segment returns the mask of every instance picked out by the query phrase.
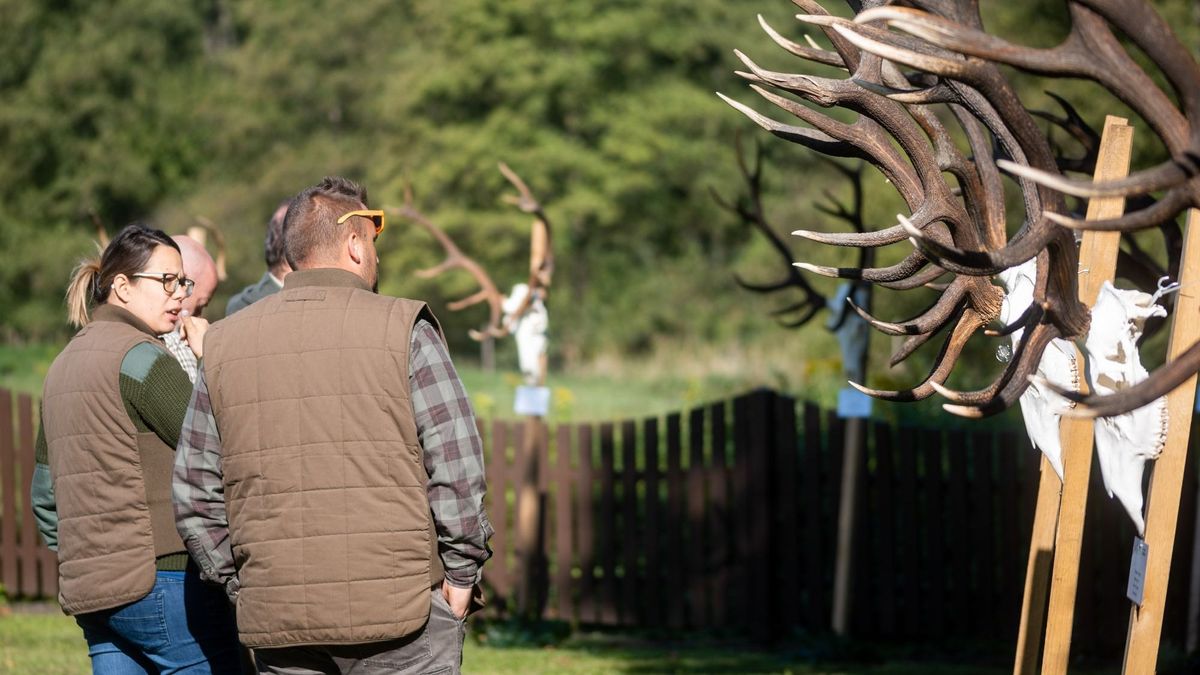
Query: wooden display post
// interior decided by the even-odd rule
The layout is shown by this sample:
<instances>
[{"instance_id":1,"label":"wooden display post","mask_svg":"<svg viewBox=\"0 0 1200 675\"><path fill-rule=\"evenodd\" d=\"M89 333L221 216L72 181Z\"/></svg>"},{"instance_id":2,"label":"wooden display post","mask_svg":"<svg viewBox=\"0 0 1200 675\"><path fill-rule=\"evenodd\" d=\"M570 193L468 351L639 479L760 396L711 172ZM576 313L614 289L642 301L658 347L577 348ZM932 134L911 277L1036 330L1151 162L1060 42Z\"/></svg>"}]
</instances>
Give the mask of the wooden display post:
<instances>
[{"instance_id":1,"label":"wooden display post","mask_svg":"<svg viewBox=\"0 0 1200 675\"><path fill-rule=\"evenodd\" d=\"M1132 605L1123 670L1127 674L1155 673L1176 529L1195 397L1197 377L1193 376L1167 395L1168 433L1164 448L1152 468L1147 496L1145 540L1149 547L1142 606ZM1178 293L1173 314L1167 361L1174 360L1200 337L1200 240L1200 210L1191 209L1186 219Z\"/></svg>"},{"instance_id":2,"label":"wooden display post","mask_svg":"<svg viewBox=\"0 0 1200 675\"><path fill-rule=\"evenodd\" d=\"M1060 489L1043 458L1014 671L1015 675L1031 675L1036 667L1047 590L1050 595L1045 627L1045 644L1041 672L1045 675L1060 675L1067 672L1088 488L1092 459L1093 426L1090 420L1063 418L1062 428L1064 480ZM1167 395L1169 433L1161 455L1152 466L1147 500L1145 542L1149 545L1142 606L1132 606L1123 667L1124 674L1155 673L1195 395L1196 375ZM1171 361L1200 338L1200 234L1200 211L1192 210L1188 215L1181 268L1181 291L1174 308L1167 361ZM1113 279L1120 232L1087 232L1083 236L1080 253L1080 300L1092 307L1102 282ZM1133 130L1124 119L1109 116L1106 121L1095 177L1097 183L1127 176ZM1123 198L1096 198L1089 203L1087 220L1117 217L1125 211Z\"/></svg>"},{"instance_id":3,"label":"wooden display post","mask_svg":"<svg viewBox=\"0 0 1200 675\"><path fill-rule=\"evenodd\" d=\"M1036 667L1043 617L1046 617L1042 675L1060 675L1066 672L1071 638L1087 497L1092 461L1093 424L1091 420L1064 417L1061 422L1063 480L1060 484L1046 460L1042 461L1042 474L1031 542L1017 651L1014 669L1015 675L1031 675ZM1090 308L1095 303L1101 284L1114 278L1120 233L1085 231L1080 250L1079 300ZM1133 130L1126 119L1110 116L1105 121L1094 180L1098 182L1123 178L1128 174ZM1124 211L1124 198L1093 198L1088 205L1087 220L1096 220L1121 216ZM1080 368L1080 390L1087 390ZM1044 612L1047 590L1050 595L1048 612ZM1082 355L1077 352L1077 362L1083 364Z\"/></svg>"}]
</instances>

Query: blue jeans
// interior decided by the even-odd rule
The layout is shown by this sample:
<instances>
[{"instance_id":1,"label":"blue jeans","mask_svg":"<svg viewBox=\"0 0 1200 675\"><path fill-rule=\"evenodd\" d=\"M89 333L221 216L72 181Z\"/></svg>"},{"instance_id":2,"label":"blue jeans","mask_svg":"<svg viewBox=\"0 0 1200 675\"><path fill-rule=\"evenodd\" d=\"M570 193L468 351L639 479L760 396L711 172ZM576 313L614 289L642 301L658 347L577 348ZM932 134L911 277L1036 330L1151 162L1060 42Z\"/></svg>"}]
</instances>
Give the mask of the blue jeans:
<instances>
[{"instance_id":1,"label":"blue jeans","mask_svg":"<svg viewBox=\"0 0 1200 675\"><path fill-rule=\"evenodd\" d=\"M241 673L239 645L233 611L221 588L201 581L195 571L183 572L157 572L156 582L149 594L135 602L111 609L76 616L88 644L93 673L97 675L127 675L152 673L211 674L221 675Z\"/></svg>"}]
</instances>

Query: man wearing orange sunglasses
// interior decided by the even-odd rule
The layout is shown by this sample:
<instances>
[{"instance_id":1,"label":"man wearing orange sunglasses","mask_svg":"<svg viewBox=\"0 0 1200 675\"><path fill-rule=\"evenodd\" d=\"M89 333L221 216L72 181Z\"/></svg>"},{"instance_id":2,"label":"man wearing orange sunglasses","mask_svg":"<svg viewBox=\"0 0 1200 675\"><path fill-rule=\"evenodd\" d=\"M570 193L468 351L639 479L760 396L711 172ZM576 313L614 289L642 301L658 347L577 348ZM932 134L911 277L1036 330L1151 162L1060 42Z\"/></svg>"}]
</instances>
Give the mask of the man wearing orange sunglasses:
<instances>
[{"instance_id":1,"label":"man wearing orange sunglasses","mask_svg":"<svg viewBox=\"0 0 1200 675\"><path fill-rule=\"evenodd\" d=\"M283 290L210 327L204 357L178 447L174 483L177 526L204 578L222 584L237 603L240 641L254 649L259 672L302 674L346 671L364 659L403 672L459 672L467 611L478 604L478 585L492 529L482 505L485 491L482 446L470 402L449 357L436 319L424 303L378 295L375 239L384 228L384 213L368 207L365 191L343 178L329 178L293 198L284 221L285 256L295 269L286 279Z\"/></svg>"}]
</instances>

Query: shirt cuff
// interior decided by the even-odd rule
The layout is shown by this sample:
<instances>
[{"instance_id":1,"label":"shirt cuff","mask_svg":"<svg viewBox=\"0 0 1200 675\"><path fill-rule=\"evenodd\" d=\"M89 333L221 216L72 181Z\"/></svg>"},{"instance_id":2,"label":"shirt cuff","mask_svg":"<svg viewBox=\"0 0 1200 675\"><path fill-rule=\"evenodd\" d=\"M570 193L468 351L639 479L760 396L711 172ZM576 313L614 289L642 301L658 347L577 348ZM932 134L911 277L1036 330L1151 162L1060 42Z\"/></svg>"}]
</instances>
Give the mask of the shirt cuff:
<instances>
[{"instance_id":1,"label":"shirt cuff","mask_svg":"<svg viewBox=\"0 0 1200 675\"><path fill-rule=\"evenodd\" d=\"M447 568L444 570L446 581L452 586L460 588L470 588L476 585L479 580L479 565L473 564L455 569L451 569Z\"/></svg>"}]
</instances>

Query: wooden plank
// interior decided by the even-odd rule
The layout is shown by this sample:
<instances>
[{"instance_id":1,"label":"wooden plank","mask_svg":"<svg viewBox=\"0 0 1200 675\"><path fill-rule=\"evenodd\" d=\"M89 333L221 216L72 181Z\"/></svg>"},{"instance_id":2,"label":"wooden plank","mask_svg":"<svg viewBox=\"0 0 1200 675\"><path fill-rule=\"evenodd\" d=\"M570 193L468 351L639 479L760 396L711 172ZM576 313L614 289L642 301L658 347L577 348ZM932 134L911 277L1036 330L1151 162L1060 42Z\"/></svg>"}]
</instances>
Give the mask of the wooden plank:
<instances>
[{"instance_id":1,"label":"wooden plank","mask_svg":"<svg viewBox=\"0 0 1200 675\"><path fill-rule=\"evenodd\" d=\"M1018 452L1024 452L1024 446L1015 443L1016 435L1009 433L1003 433L997 436L997 444L995 448L997 476L996 504L997 542L995 561L998 601L992 618L994 635L1009 635L1009 628L1019 620L1020 579L1017 573L1019 566L1018 558L1023 539L1018 533L1017 521L1019 510L1017 475Z\"/></svg>"},{"instance_id":2,"label":"wooden plank","mask_svg":"<svg viewBox=\"0 0 1200 675\"><path fill-rule=\"evenodd\" d=\"M785 561L786 570L778 580L777 602L788 611L781 613L779 625L785 629L798 622L795 609L801 607L800 577L798 573L800 526L798 510L800 495L797 472L797 435L795 410L796 402L792 397L780 395L775 398L775 407L773 417L773 442L776 458L775 478L776 514L774 537L777 547L778 561Z\"/></svg>"},{"instance_id":3,"label":"wooden plank","mask_svg":"<svg viewBox=\"0 0 1200 675\"><path fill-rule=\"evenodd\" d=\"M833 632L839 636L848 636L852 619L851 612L855 590L852 585L854 561L856 557L856 532L863 521L858 512L861 477L860 468L864 462L866 420L861 418L839 420L844 430L844 439L842 447L842 462L839 480L841 485L837 521L837 541L835 550L834 581L831 622Z\"/></svg>"},{"instance_id":4,"label":"wooden plank","mask_svg":"<svg viewBox=\"0 0 1200 675\"><path fill-rule=\"evenodd\" d=\"M750 396L744 395L733 399L733 451L731 507L733 528L731 540L735 548L731 557L732 575L730 589L734 620L741 631L754 635L763 619L755 613L757 609L750 598L750 584L759 581L752 578L750 559L755 553L752 549L749 502L751 498L750 467L751 444L750 439Z\"/></svg>"},{"instance_id":5,"label":"wooden plank","mask_svg":"<svg viewBox=\"0 0 1200 675\"><path fill-rule=\"evenodd\" d=\"M776 502L772 494L772 482L770 478L772 468L771 423L770 418L774 405L775 393L761 388L747 398L748 409L747 452L745 458L747 482L745 496L745 526L748 532L749 547L743 550L745 563L743 587L747 601L745 607L752 638L765 640L775 637L779 626L779 610L776 573L780 570L771 551L768 530L772 521L771 509Z\"/></svg>"},{"instance_id":6,"label":"wooden plank","mask_svg":"<svg viewBox=\"0 0 1200 675\"><path fill-rule=\"evenodd\" d=\"M921 570L920 519L918 492L918 464L917 453L918 437L914 429L900 428L898 432L897 495L899 559L898 564L901 611L898 618L900 625L900 637L917 638L923 619L924 598L921 589Z\"/></svg>"},{"instance_id":7,"label":"wooden plank","mask_svg":"<svg viewBox=\"0 0 1200 675\"><path fill-rule=\"evenodd\" d=\"M638 451L636 422L629 420L621 423L622 466L622 514L621 518L622 538L622 560L620 620L623 625L634 625L645 620L644 609L639 603L640 581L638 532L639 528L637 476L638 472L637 459Z\"/></svg>"},{"instance_id":8,"label":"wooden plank","mask_svg":"<svg viewBox=\"0 0 1200 675\"><path fill-rule=\"evenodd\" d=\"M491 542L494 557L484 567L484 571L496 593L502 598L507 598L511 589L508 572L507 525L508 521L507 470L507 448L509 429L506 422L499 420L493 420L488 461L486 468L489 486L488 497L489 504L488 513L494 532Z\"/></svg>"},{"instance_id":9,"label":"wooden plank","mask_svg":"<svg viewBox=\"0 0 1200 675\"><path fill-rule=\"evenodd\" d=\"M1184 478L1181 493L1181 503L1176 531L1176 546L1171 571L1176 583L1168 587L1168 597L1164 619L1165 640L1180 645L1186 645L1188 641L1190 604L1192 595L1190 588L1191 575L1195 562L1196 495L1200 462L1197 456L1199 441L1195 433L1197 417L1192 417L1188 454L1183 474Z\"/></svg>"},{"instance_id":10,"label":"wooden plank","mask_svg":"<svg viewBox=\"0 0 1200 675\"><path fill-rule=\"evenodd\" d=\"M839 518L845 443L845 422L837 416L835 411L824 411L824 427L827 435L821 459L822 483L822 518L820 522L822 561L821 577L824 588L822 626L828 626L832 616L833 608L837 537Z\"/></svg>"},{"instance_id":11,"label":"wooden plank","mask_svg":"<svg viewBox=\"0 0 1200 675\"><path fill-rule=\"evenodd\" d=\"M11 394L8 390L0 389L0 567L0 580L6 589L17 589L19 580L17 533L19 525L16 497L19 489L17 473L17 456L15 442L14 410Z\"/></svg>"},{"instance_id":12,"label":"wooden plank","mask_svg":"<svg viewBox=\"0 0 1200 675\"><path fill-rule=\"evenodd\" d=\"M879 602L877 595L879 576L877 557L873 555L873 543L877 534L876 519L871 516L876 488L879 477L877 471L871 471L874 454L869 437L870 421L862 418L846 420L858 424L861 438L857 464L857 486L854 492L855 525L852 530L853 552L850 562L851 594L850 599L850 631L856 635L878 635Z\"/></svg>"},{"instance_id":13,"label":"wooden plank","mask_svg":"<svg viewBox=\"0 0 1200 675\"><path fill-rule=\"evenodd\" d=\"M573 479L571 461L573 455L571 427L566 424L557 425L555 448L556 452L555 477L555 573L554 588L558 618L576 623L580 618L575 610L572 583L572 573L575 563L573 554L574 548L572 534L574 530L572 519L572 485Z\"/></svg>"},{"instance_id":14,"label":"wooden plank","mask_svg":"<svg viewBox=\"0 0 1200 675\"><path fill-rule=\"evenodd\" d=\"M974 534L972 545L973 569L973 587L969 611L974 621L975 635L995 635L1002 629L1007 629L1008 625L994 623L995 589L999 587L994 546L995 537L998 529L993 514L993 500L997 492L993 479L993 433L975 431L970 434L970 457L973 471L969 489L971 517L971 529Z\"/></svg>"},{"instance_id":15,"label":"wooden plank","mask_svg":"<svg viewBox=\"0 0 1200 675\"><path fill-rule=\"evenodd\" d=\"M683 628L685 621L684 591L687 571L683 561L685 523L684 518L684 484L681 464L682 444L679 414L673 413L666 418L667 462L667 524L662 541L666 544L666 577L663 586L666 590L665 606L667 611L667 625L674 629Z\"/></svg>"},{"instance_id":16,"label":"wooden plank","mask_svg":"<svg viewBox=\"0 0 1200 675\"><path fill-rule=\"evenodd\" d=\"M822 478L822 415L818 407L811 403L804 403L804 444L801 479L802 491L803 527L800 532L804 538L801 545L803 559L804 604L805 627L810 631L822 631L828 629L826 603L828 587L824 580L825 545L822 536L822 506L825 487Z\"/></svg>"},{"instance_id":17,"label":"wooden plank","mask_svg":"<svg viewBox=\"0 0 1200 675\"><path fill-rule=\"evenodd\" d=\"M1031 675L1036 672L1045 623L1047 594L1049 593L1062 482L1048 461L1039 452L1040 468L1036 504L1030 536L1030 545L1026 568L1025 580L1014 667L1014 675Z\"/></svg>"},{"instance_id":18,"label":"wooden plank","mask_svg":"<svg viewBox=\"0 0 1200 675\"><path fill-rule=\"evenodd\" d=\"M598 545L600 552L603 587L601 607L599 622L611 625L618 624L618 584L616 574L616 533L614 431L612 423L602 423L600 427L601 481L601 501Z\"/></svg>"},{"instance_id":19,"label":"wooden plank","mask_svg":"<svg viewBox=\"0 0 1200 675\"><path fill-rule=\"evenodd\" d=\"M945 635L946 589L946 544L957 545L945 540L946 528L942 526L948 512L944 503L943 442L942 434L935 430L925 430L921 432L924 469L922 484L926 499L921 521L924 527L926 549L925 554L926 601L928 605L926 629L930 637Z\"/></svg>"},{"instance_id":20,"label":"wooden plank","mask_svg":"<svg viewBox=\"0 0 1200 675\"><path fill-rule=\"evenodd\" d=\"M1054 547L1054 555L1042 671L1043 675L1063 675L1067 670L1073 626L1079 566L1092 461L1093 425L1091 421L1077 418L1063 418L1060 427L1063 451L1063 482ZM1113 279L1121 233L1086 231L1080 245L1079 300L1089 307L1094 305L1102 283ZM1108 115L1102 137L1094 179L1098 181L1116 180L1127 175L1134 129L1123 119ZM1088 220L1118 217L1124 212L1124 198L1091 198L1087 213ZM1077 353L1077 361L1083 364L1082 355Z\"/></svg>"},{"instance_id":21,"label":"wooden plank","mask_svg":"<svg viewBox=\"0 0 1200 675\"><path fill-rule=\"evenodd\" d=\"M1196 376L1194 375L1166 396L1170 431L1160 457L1155 462L1150 479L1146 509L1145 541L1149 547L1143 605L1131 608L1124 667L1126 673L1154 672L1156 664L1175 538L1196 388ZM1193 209L1188 211L1179 283L1181 287L1176 298L1166 362L1173 361L1200 338L1200 210Z\"/></svg>"},{"instance_id":22,"label":"wooden plank","mask_svg":"<svg viewBox=\"0 0 1200 675\"><path fill-rule=\"evenodd\" d=\"M661 515L659 495L660 485L659 427L657 418L648 418L643 423L644 463L644 495L643 541L641 547L646 563L642 591L639 596L645 626L657 628L663 624L664 604L678 606L681 600L663 587L662 558L663 539L682 524L671 519L671 515L668 511L664 520ZM667 580L677 576L676 567L669 567L670 573L666 575Z\"/></svg>"},{"instance_id":23,"label":"wooden plank","mask_svg":"<svg viewBox=\"0 0 1200 675\"><path fill-rule=\"evenodd\" d=\"M579 582L579 610L581 622L601 623L602 618L600 610L603 603L598 600L598 586L596 582L597 561L596 557L594 517L597 507L593 450L593 427L587 423L579 426L577 434L577 462L579 469L575 494L577 519L579 530L577 535L578 557L581 572Z\"/></svg>"},{"instance_id":24,"label":"wooden plank","mask_svg":"<svg viewBox=\"0 0 1200 675\"><path fill-rule=\"evenodd\" d=\"M947 559L947 625L951 634L965 635L969 633L973 622L970 609L970 585L969 581L972 552L969 547L962 545L970 541L968 522L979 528L983 525L969 518L966 494L968 481L967 466L968 449L965 431L953 430L944 435L947 441L945 457L949 470L946 486L947 522L946 537L943 552Z\"/></svg>"},{"instance_id":25,"label":"wooden plank","mask_svg":"<svg viewBox=\"0 0 1200 675\"><path fill-rule=\"evenodd\" d=\"M873 422L872 427L876 464L872 493L874 506L871 510L871 521L877 534L875 538L876 545L874 559L867 572L876 579L875 595L878 600L878 612L877 619L879 633L884 636L896 635L896 586L895 536L896 504L893 492L894 478L894 466L891 429L884 422Z\"/></svg>"},{"instance_id":26,"label":"wooden plank","mask_svg":"<svg viewBox=\"0 0 1200 675\"><path fill-rule=\"evenodd\" d=\"M22 596L33 598L41 595L38 578L39 541L32 509L29 506L29 487L32 483L32 478L35 460L34 417L32 399L28 394L19 394L18 399L18 457L20 465L20 480L17 486L22 504L20 538L19 542L21 567L19 592Z\"/></svg>"},{"instance_id":27,"label":"wooden plank","mask_svg":"<svg viewBox=\"0 0 1200 675\"><path fill-rule=\"evenodd\" d=\"M705 531L706 512L708 504L704 453L705 447L705 421L703 408L695 408L688 415L688 430L689 460L687 474L688 549L689 553L685 561L688 581L686 585L689 604L689 615L691 626L699 628L711 626L708 598L708 579L709 569L706 564L708 538Z\"/></svg>"},{"instance_id":28,"label":"wooden plank","mask_svg":"<svg viewBox=\"0 0 1200 675\"><path fill-rule=\"evenodd\" d=\"M712 604L712 626L729 626L733 623L729 611L729 592L730 562L734 554L731 549L729 510L729 481L726 452L727 438L726 407L724 403L716 403L710 407L711 435L711 465L708 477L708 491L711 498L711 504L708 512L707 533L713 542L708 557L711 583L709 597Z\"/></svg>"}]
</instances>

